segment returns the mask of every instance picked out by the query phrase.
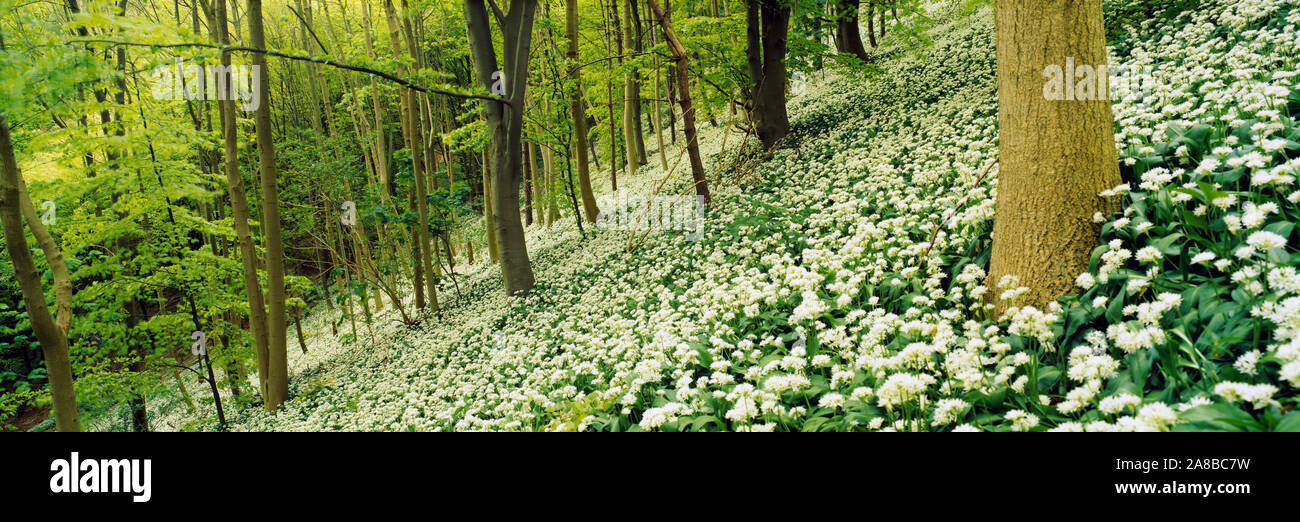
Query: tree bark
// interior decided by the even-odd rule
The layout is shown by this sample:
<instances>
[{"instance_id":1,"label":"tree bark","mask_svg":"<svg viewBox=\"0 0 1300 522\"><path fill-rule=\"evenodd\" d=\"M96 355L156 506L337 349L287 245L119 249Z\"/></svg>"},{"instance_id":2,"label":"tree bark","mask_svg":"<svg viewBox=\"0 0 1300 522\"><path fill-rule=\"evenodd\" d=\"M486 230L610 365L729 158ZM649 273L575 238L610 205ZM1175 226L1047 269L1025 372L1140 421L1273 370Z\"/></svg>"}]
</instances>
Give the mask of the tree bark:
<instances>
[{"instance_id":1,"label":"tree bark","mask_svg":"<svg viewBox=\"0 0 1300 522\"><path fill-rule=\"evenodd\" d=\"M506 295L525 295L534 285L535 281L529 260L519 208L523 114L527 81L527 67L537 0L514 0L507 13L499 18L504 51L502 69L506 91L502 101L481 101L492 146L492 190L489 196L494 202L492 226L496 233ZM464 4L471 51L479 83L483 88L490 88L498 64L488 23L487 9L483 0L466 0Z\"/></svg>"},{"instance_id":2,"label":"tree bark","mask_svg":"<svg viewBox=\"0 0 1300 522\"><path fill-rule=\"evenodd\" d=\"M424 153L419 109L416 105L416 97L413 90L405 89L401 98L407 148L410 150L414 177L416 205L418 220L416 234L418 258L417 262L421 264L425 290L434 311L438 310L435 273L432 264L431 245L428 228L427 189L424 164L422 160ZM402 54L403 48L400 35L401 27L397 21L394 7L391 0L385 0L385 9L390 29L390 37L395 57ZM414 43L408 27L407 53L413 60L417 59L418 50L414 48ZM405 74L406 68L401 66L400 71Z\"/></svg>"},{"instance_id":3,"label":"tree bark","mask_svg":"<svg viewBox=\"0 0 1300 522\"><path fill-rule=\"evenodd\" d=\"M30 198L22 174L18 172L18 186L21 209L27 225L43 252L52 272L55 294L56 324L66 337L70 327L73 293L66 261L59 246L41 221Z\"/></svg>"},{"instance_id":4,"label":"tree bark","mask_svg":"<svg viewBox=\"0 0 1300 522\"><path fill-rule=\"evenodd\" d=\"M484 197L483 207L484 217L485 241L488 247L489 261L494 264L499 262L499 252L498 237L494 230L494 218L496 214L492 189L493 185L492 164L493 155L491 143L482 153L482 185Z\"/></svg>"},{"instance_id":5,"label":"tree bark","mask_svg":"<svg viewBox=\"0 0 1300 522\"><path fill-rule=\"evenodd\" d=\"M785 64L787 33L791 9L776 0L747 0L747 63L750 82L752 123L764 148L769 150L777 145L789 132L789 124L785 100L786 75Z\"/></svg>"},{"instance_id":6,"label":"tree bark","mask_svg":"<svg viewBox=\"0 0 1300 522\"><path fill-rule=\"evenodd\" d=\"M652 111L650 117L657 141L660 163L663 172L668 172L669 166L666 157L666 152L664 144L663 127L660 115L661 83L660 79L661 69L658 56L654 56L653 60L655 73L652 82L654 86ZM651 26L657 25L657 20L647 5L647 11ZM651 48L657 44L654 36L654 31L649 31Z\"/></svg>"},{"instance_id":7,"label":"tree bark","mask_svg":"<svg viewBox=\"0 0 1300 522\"><path fill-rule=\"evenodd\" d=\"M586 221L594 223L599 213L591 183L587 141L588 135L587 120L582 102L579 84L581 80L580 71L576 68L570 71L570 110L573 123L576 142L574 146L577 164L578 183ZM578 23L577 0L566 0L566 36L568 40L567 57L571 67L576 67L578 60ZM548 165L547 170L550 175L554 173L553 168ZM548 220L549 226L554 220Z\"/></svg>"},{"instance_id":8,"label":"tree bark","mask_svg":"<svg viewBox=\"0 0 1300 522\"><path fill-rule=\"evenodd\" d=\"M687 51L671 27L671 22L655 0L647 0L657 17L666 41L672 51L676 65L676 79L678 83L679 102L683 115L682 119L688 155L690 161L695 190L698 197L703 198L704 204L708 206L711 202L711 197L698 147L697 132L689 87L689 68Z\"/></svg>"},{"instance_id":9,"label":"tree bark","mask_svg":"<svg viewBox=\"0 0 1300 522\"><path fill-rule=\"evenodd\" d=\"M529 158L529 162L532 169L533 182L532 183L533 194L532 199L532 204L535 209L535 220L540 224L546 224L545 214L546 210L545 198L546 198L550 188L547 184L549 180L538 160L540 154L541 146L535 143L530 147Z\"/></svg>"},{"instance_id":10,"label":"tree bark","mask_svg":"<svg viewBox=\"0 0 1300 522\"><path fill-rule=\"evenodd\" d=\"M628 166L627 172L632 173L638 166L646 164L646 153L640 125L639 101L640 97L640 83L635 70L625 74L624 95L623 128ZM632 0L621 0L623 8L622 27L623 54L632 54L639 51L638 39L635 33L637 20L635 8Z\"/></svg>"},{"instance_id":11,"label":"tree bark","mask_svg":"<svg viewBox=\"0 0 1300 522\"><path fill-rule=\"evenodd\" d=\"M875 1L868 1L867 20L867 32L870 45L874 48L878 46L875 30Z\"/></svg>"},{"instance_id":12,"label":"tree bark","mask_svg":"<svg viewBox=\"0 0 1300 522\"><path fill-rule=\"evenodd\" d=\"M1092 222L1093 213L1112 208L1098 193L1120 183L1113 131L1113 116L1109 99L1050 101L1045 94L1044 68L1058 63L1094 67L1107 65L1101 0L1062 2L1047 0L996 0L995 5L999 99L999 179L988 286L993 289L1004 275L1017 275L1021 285L1029 289L1020 303L1005 303L998 298L999 291L988 293L999 313L1010 305L1043 306L1072 289L1075 277L1087 269L1091 250L1098 244L1099 225ZM1109 74L1103 69L1096 72L1096 81L1105 86Z\"/></svg>"},{"instance_id":13,"label":"tree bark","mask_svg":"<svg viewBox=\"0 0 1300 522\"><path fill-rule=\"evenodd\" d=\"M532 226L534 219L533 212L534 204L532 186L534 185L535 171L532 155L530 154L531 148L526 142L523 147L524 161L523 159L524 179L524 185L523 189L525 200L525 226Z\"/></svg>"},{"instance_id":14,"label":"tree bark","mask_svg":"<svg viewBox=\"0 0 1300 522\"><path fill-rule=\"evenodd\" d=\"M41 346L53 398L53 411L57 430L63 432L81 431L75 396L66 335L49 313L44 292L26 241L20 207L20 176L5 115L0 114L0 224L3 228L7 249L12 262L32 327Z\"/></svg>"},{"instance_id":15,"label":"tree bark","mask_svg":"<svg viewBox=\"0 0 1300 522\"><path fill-rule=\"evenodd\" d=\"M286 320L284 274L284 259L279 206L278 177L269 99L265 99L269 89L269 77L266 56L255 52L251 58L252 66L261 68L257 92L263 97L255 113L255 120L262 189L263 231L265 240L268 293L267 345L268 355L266 393L264 397L266 410L272 412L287 400L288 390ZM247 13L251 46L261 49L267 48L263 24L261 0L249 0Z\"/></svg>"},{"instance_id":16,"label":"tree bark","mask_svg":"<svg viewBox=\"0 0 1300 522\"><path fill-rule=\"evenodd\" d=\"M864 62L869 62L870 58L867 54L861 38L859 26L859 13L860 0L840 0L835 4L837 43L839 52L852 54Z\"/></svg>"},{"instance_id":17,"label":"tree bark","mask_svg":"<svg viewBox=\"0 0 1300 522\"><path fill-rule=\"evenodd\" d=\"M265 398L269 355L268 346L267 318L264 300L258 276L258 257L253 243L249 219L250 215L243 177L239 170L238 143L235 102L230 99L218 102L224 146L224 165L232 214L232 220L241 257L243 278L250 310L249 321L254 340L254 345L258 366L259 387ZM217 1L216 6L217 27L212 28L213 35L222 46L230 44L225 1ZM223 52L221 56L222 66L228 67L231 63L231 53Z\"/></svg>"}]
</instances>

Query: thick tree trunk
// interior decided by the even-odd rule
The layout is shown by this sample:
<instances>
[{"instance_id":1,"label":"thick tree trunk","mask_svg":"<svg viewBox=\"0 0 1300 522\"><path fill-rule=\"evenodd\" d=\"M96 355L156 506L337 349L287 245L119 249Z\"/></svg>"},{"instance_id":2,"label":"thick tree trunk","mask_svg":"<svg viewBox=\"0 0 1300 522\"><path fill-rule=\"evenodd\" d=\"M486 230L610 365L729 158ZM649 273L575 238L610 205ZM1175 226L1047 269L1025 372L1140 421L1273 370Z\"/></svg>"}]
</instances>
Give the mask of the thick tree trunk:
<instances>
[{"instance_id":1,"label":"thick tree trunk","mask_svg":"<svg viewBox=\"0 0 1300 522\"><path fill-rule=\"evenodd\" d=\"M286 320L284 274L284 254L281 233L278 187L278 169L274 147L270 106L266 95L269 91L269 78L265 54L253 53L251 60L252 65L262 70L257 91L263 98L255 113L255 120L262 189L263 228L265 241L268 294L267 343L268 361L265 403L267 411L274 411L287 400L288 390ZM247 13L250 35L250 44L255 48L265 48L266 42L263 25L261 0L249 0Z\"/></svg>"},{"instance_id":2,"label":"thick tree trunk","mask_svg":"<svg viewBox=\"0 0 1300 522\"><path fill-rule=\"evenodd\" d=\"M0 223L3 227L5 240L32 327L41 346L53 399L53 411L57 430L62 432L81 431L73 385L73 380L66 336L49 312L43 289L27 244L20 210L20 177L6 117L0 113Z\"/></svg>"},{"instance_id":3,"label":"thick tree trunk","mask_svg":"<svg viewBox=\"0 0 1300 522\"><path fill-rule=\"evenodd\" d=\"M575 142L574 147L577 159L578 183L586 221L594 223L599 213L591 183L587 141L588 135L587 120L582 103L579 84L581 80L580 71L575 69L570 72L571 89L570 104L571 118L574 124ZM578 23L577 0L566 0L566 36L568 40L567 57L570 63L576 64L578 60ZM554 170L548 166L548 172L553 174Z\"/></svg>"},{"instance_id":4,"label":"thick tree trunk","mask_svg":"<svg viewBox=\"0 0 1300 522\"><path fill-rule=\"evenodd\" d=\"M849 53L854 55L865 63L871 59L867 54L861 38L859 26L859 0L839 0L835 5L836 13L837 50L842 53Z\"/></svg>"},{"instance_id":5,"label":"thick tree trunk","mask_svg":"<svg viewBox=\"0 0 1300 522\"><path fill-rule=\"evenodd\" d=\"M1062 2L1047 0L996 0L995 5L999 99L999 178L988 285L992 288L1006 275L1016 275L1029 292L1017 303L1005 303L998 299L999 292L988 293L1000 312L1008 305L1043 306L1070 290L1077 275L1087 269L1091 249L1098 244L1099 226L1092 221L1093 214L1111 207L1098 193L1120 183L1113 131L1113 116L1109 100L1049 100L1045 94L1044 69L1055 64L1094 68L1095 81L1105 86L1108 76L1101 0Z\"/></svg>"},{"instance_id":6,"label":"thick tree trunk","mask_svg":"<svg viewBox=\"0 0 1300 522\"><path fill-rule=\"evenodd\" d=\"M500 21L504 49L502 69L506 92L503 101L483 101L482 105L492 146L492 187L489 196L493 201L493 217L491 224L496 233L506 295L519 295L529 292L535 282L528 256L519 208L519 194L521 179L522 132L528 61L534 15L538 0L515 0ZM482 0L466 0L464 4L471 50L479 84L485 88L492 86L492 75L497 69L497 61L493 47L486 6Z\"/></svg>"},{"instance_id":7,"label":"thick tree trunk","mask_svg":"<svg viewBox=\"0 0 1300 522\"><path fill-rule=\"evenodd\" d=\"M783 5L777 0L747 0L747 63L750 82L753 125L765 149L772 149L789 133L789 124L785 101L786 73L785 67L786 43L791 8Z\"/></svg>"}]
</instances>

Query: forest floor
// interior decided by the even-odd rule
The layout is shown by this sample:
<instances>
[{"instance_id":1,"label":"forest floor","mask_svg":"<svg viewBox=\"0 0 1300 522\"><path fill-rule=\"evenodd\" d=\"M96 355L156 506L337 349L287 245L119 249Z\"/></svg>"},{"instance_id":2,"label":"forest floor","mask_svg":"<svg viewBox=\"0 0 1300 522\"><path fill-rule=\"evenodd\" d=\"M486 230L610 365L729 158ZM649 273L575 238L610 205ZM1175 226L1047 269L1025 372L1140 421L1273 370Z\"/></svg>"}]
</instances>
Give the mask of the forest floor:
<instances>
[{"instance_id":1,"label":"forest floor","mask_svg":"<svg viewBox=\"0 0 1300 522\"><path fill-rule=\"evenodd\" d=\"M1170 429L1215 400L1235 402L1217 383L1248 378L1224 369L1216 380L1173 388L1156 376L1145 345L1131 350L1126 337L1108 324L1145 332L1150 317L1127 320L1135 309L1195 298L1197 281L1162 279L1133 261L1131 280L1146 270L1153 292L1119 280L1112 285L1088 283L1067 307L992 319L980 304L983 285L994 207L997 149L996 84L991 15L985 10L959 22L941 17L926 57L882 50L884 73L870 80L835 70L813 73L789 101L793 135L761 165L750 162L753 143L726 126L702 125L700 143L715 199L698 237L689 230L648 231L576 230L571 211L554 227L532 226L526 239L538 286L525 298L505 298L497 269L475 245L476 263L439 289L442 309L414 327L405 327L389 305L351 337L352 328L339 309L318 304L302 324L309 344L304 355L290 331L290 400L279 413L266 414L258 402L226 407L231 430L390 430L869 429ZM1270 3L1205 1L1198 14L1132 23L1111 50L1131 65L1154 67L1149 81L1166 103L1155 107L1136 95L1116 101L1121 161L1159 173L1156 153L1175 163L1170 125L1213 124L1225 111L1222 99L1246 96L1253 81L1290 88L1295 62L1295 30L1300 11ZM650 196L666 177L661 194L680 194L690 176L679 142L666 144L667 174L650 133L648 164L618 180L623 195ZM154 430L215 430L215 414L205 386L185 377L201 411L192 414L171 391L149 398ZM1105 218L1104 240L1141 220L1172 231L1173 224L1129 210ZM615 208L607 170L592 175L603 211ZM1072 377L1083 359L1107 368L1105 384ZM127 415L123 410L91 421L93 430L122 430ZM1229 368L1240 355L1285 340L1284 333L1220 357ZM1276 371L1246 385L1281 386L1280 399L1295 392ZM1074 346L1100 343L1111 354L1075 360ZM1162 239L1125 233L1133 251ZM1181 251L1162 249L1169 261L1197 250L1190 242ZM1222 322L1183 332L1193 341ZM1127 168L1132 183L1160 183ZM1243 80L1228 73L1241 69L1264 72ZM1146 368L1137 382L1122 379L1139 366ZM1281 221L1296 209L1285 201L1282 191ZM1283 132L1293 132L1294 121L1283 115ZM465 232L483 234L481 220ZM1285 156L1267 166L1288 168ZM1237 141L1220 136L1211 145ZM1209 156L1209 144L1194 153Z\"/></svg>"}]
</instances>

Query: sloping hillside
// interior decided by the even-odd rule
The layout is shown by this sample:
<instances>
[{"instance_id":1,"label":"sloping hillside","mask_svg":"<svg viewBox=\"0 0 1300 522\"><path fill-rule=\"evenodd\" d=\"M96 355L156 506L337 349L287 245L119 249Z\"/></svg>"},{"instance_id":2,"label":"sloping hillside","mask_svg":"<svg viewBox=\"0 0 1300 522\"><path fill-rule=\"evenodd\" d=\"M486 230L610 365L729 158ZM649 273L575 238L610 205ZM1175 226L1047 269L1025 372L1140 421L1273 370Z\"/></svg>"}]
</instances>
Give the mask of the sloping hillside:
<instances>
[{"instance_id":1,"label":"sloping hillside","mask_svg":"<svg viewBox=\"0 0 1300 522\"><path fill-rule=\"evenodd\" d=\"M1133 21L1113 28L1112 61L1143 72L1143 89L1116 101L1117 136L1126 184L1104 195L1121 200L1123 211L1103 217L1103 241L1077 291L1048 310L1013 306L1005 317L993 317L982 297L991 292L1016 302L1016 281L986 282L997 179L997 106L991 15L987 10L959 19L940 11L927 57L889 53L882 75L860 79L828 70L789 102L794 136L761 166L751 163L740 133L706 126L700 139L708 170L719 183L700 238L688 231L585 230L585 240L569 220L553 229L532 228L527 239L539 285L524 299L506 299L494 268L482 262L442 289L444 311L412 330L400 325L393 312L383 313L351 343L329 335L340 313L319 307L303 324L309 335L307 355L290 346L291 400L275 415L252 406L231 416L233 430L1031 430L1267 429L1300 423L1292 409L1300 379L1300 294L1293 225L1300 217L1295 181L1300 135L1293 118L1300 105L1294 77L1300 9L1275 2L1206 0L1195 10ZM619 184L628 194L641 195L679 193L688 177L684 160L667 175L653 162ZM212 429L190 424L180 402L156 399L154 427ZM112 418L94 428L114 429Z\"/></svg>"}]
</instances>

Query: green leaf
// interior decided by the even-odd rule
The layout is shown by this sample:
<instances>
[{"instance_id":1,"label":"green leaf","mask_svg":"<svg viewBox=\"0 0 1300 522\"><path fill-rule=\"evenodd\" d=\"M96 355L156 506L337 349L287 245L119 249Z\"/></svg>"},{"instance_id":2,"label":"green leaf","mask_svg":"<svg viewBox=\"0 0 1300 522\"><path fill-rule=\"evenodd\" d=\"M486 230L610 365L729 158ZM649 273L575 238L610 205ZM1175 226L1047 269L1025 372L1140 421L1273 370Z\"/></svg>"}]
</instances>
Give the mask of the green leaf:
<instances>
[{"instance_id":1,"label":"green leaf","mask_svg":"<svg viewBox=\"0 0 1300 522\"><path fill-rule=\"evenodd\" d=\"M1274 428L1273 431L1284 432L1300 432L1300 410L1294 411L1283 417Z\"/></svg>"},{"instance_id":2,"label":"green leaf","mask_svg":"<svg viewBox=\"0 0 1300 522\"><path fill-rule=\"evenodd\" d=\"M1263 428L1251 415L1233 404L1217 403L1190 408L1179 415L1180 421L1189 425L1189 429L1180 429L1177 431L1246 431L1250 427ZM1178 428L1182 428L1181 423Z\"/></svg>"}]
</instances>

